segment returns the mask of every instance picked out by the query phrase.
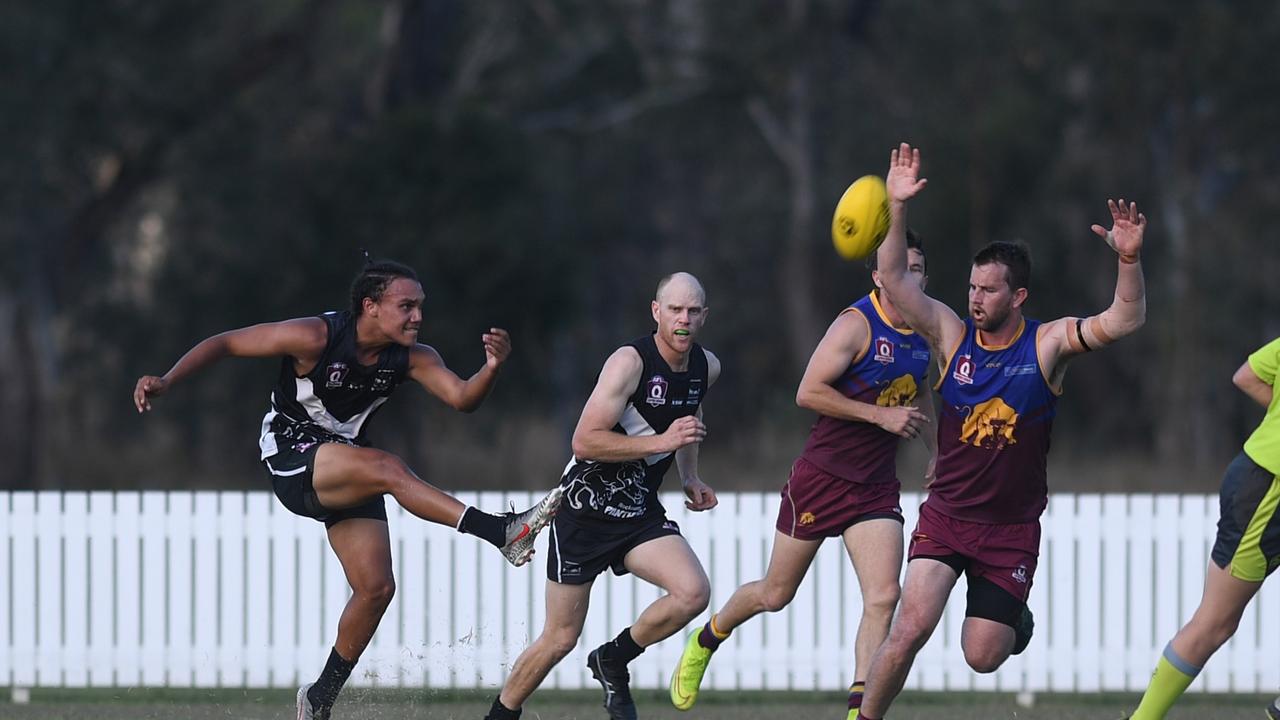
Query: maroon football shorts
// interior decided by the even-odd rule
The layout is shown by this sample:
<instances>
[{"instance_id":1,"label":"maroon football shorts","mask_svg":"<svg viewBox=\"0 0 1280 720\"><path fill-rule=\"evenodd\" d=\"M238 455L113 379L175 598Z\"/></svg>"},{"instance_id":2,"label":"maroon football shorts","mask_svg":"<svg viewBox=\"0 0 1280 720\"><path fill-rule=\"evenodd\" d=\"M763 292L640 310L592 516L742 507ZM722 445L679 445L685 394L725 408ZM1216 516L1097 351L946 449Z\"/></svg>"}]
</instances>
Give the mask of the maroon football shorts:
<instances>
[{"instance_id":1,"label":"maroon football shorts","mask_svg":"<svg viewBox=\"0 0 1280 720\"><path fill-rule=\"evenodd\" d=\"M982 577L995 584L1023 603L1027 601L1037 565L1040 537L1040 525L1038 521L1004 524L985 524L954 519L933 508L927 501L920 508L918 524L911 537L907 561L919 558L939 559L954 567L963 567L970 578Z\"/></svg>"},{"instance_id":2,"label":"maroon football shorts","mask_svg":"<svg viewBox=\"0 0 1280 720\"><path fill-rule=\"evenodd\" d=\"M828 537L838 537L850 526L866 520L882 518L893 519L900 523L904 522L900 505L900 483L896 478L891 482L872 484L854 483L827 473L801 457L794 462L790 478L782 490L782 500L776 525L778 531L800 540L821 540Z\"/></svg>"}]
</instances>

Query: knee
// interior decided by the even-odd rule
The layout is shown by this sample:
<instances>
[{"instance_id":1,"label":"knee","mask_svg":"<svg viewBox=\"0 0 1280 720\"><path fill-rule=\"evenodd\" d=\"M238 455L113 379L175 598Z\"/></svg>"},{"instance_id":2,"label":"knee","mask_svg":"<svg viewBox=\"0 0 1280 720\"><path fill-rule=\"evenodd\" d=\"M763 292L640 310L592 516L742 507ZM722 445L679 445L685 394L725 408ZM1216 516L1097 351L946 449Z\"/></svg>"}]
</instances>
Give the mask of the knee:
<instances>
[{"instance_id":1,"label":"knee","mask_svg":"<svg viewBox=\"0 0 1280 720\"><path fill-rule=\"evenodd\" d=\"M892 653L913 654L921 649L927 641L931 632L931 628L919 623L913 622L911 618L904 618L900 615L890 628L889 634L885 641L885 645L889 646L888 651Z\"/></svg>"},{"instance_id":2,"label":"knee","mask_svg":"<svg viewBox=\"0 0 1280 720\"><path fill-rule=\"evenodd\" d=\"M671 602L676 608L676 614L683 616L687 620L693 619L706 609L712 600L712 588L706 577L693 579L689 578L678 584L667 588L667 602Z\"/></svg>"},{"instance_id":3,"label":"knee","mask_svg":"<svg viewBox=\"0 0 1280 720\"><path fill-rule=\"evenodd\" d=\"M892 616L900 597L900 587L894 583L885 587L870 589L864 593L864 614L875 617L887 618Z\"/></svg>"},{"instance_id":4,"label":"knee","mask_svg":"<svg viewBox=\"0 0 1280 720\"><path fill-rule=\"evenodd\" d=\"M568 655L576 647L578 639L578 633L568 629L547 629L540 638L543 648L556 662Z\"/></svg>"},{"instance_id":5,"label":"knee","mask_svg":"<svg viewBox=\"0 0 1280 720\"><path fill-rule=\"evenodd\" d=\"M674 589L670 594L688 618L693 618L706 610L710 601L710 591L709 582L703 577L699 582L691 584L685 587Z\"/></svg>"},{"instance_id":6,"label":"knee","mask_svg":"<svg viewBox=\"0 0 1280 720\"><path fill-rule=\"evenodd\" d=\"M1222 622L1213 628L1210 638L1214 644L1215 648L1220 647L1228 641L1236 633L1239 624L1238 620Z\"/></svg>"},{"instance_id":7,"label":"knee","mask_svg":"<svg viewBox=\"0 0 1280 720\"><path fill-rule=\"evenodd\" d=\"M369 605L384 609L389 605L395 594L396 586L393 576L384 576L374 580L361 583L357 586L353 586L353 594L358 596Z\"/></svg>"},{"instance_id":8,"label":"knee","mask_svg":"<svg viewBox=\"0 0 1280 720\"><path fill-rule=\"evenodd\" d=\"M1195 617L1189 625L1194 637L1215 650L1227 642L1235 633L1238 628L1240 617Z\"/></svg>"},{"instance_id":9,"label":"knee","mask_svg":"<svg viewBox=\"0 0 1280 720\"><path fill-rule=\"evenodd\" d=\"M380 453L372 464L370 471L381 491L394 495L402 489L406 483L418 481L403 460L396 456L389 453Z\"/></svg>"},{"instance_id":10,"label":"knee","mask_svg":"<svg viewBox=\"0 0 1280 720\"><path fill-rule=\"evenodd\" d=\"M977 673L984 674L995 672L1007 657L1007 653L993 647L973 647L965 646L963 650L966 663Z\"/></svg>"},{"instance_id":11,"label":"knee","mask_svg":"<svg viewBox=\"0 0 1280 720\"><path fill-rule=\"evenodd\" d=\"M766 583L762 586L761 603L763 610L769 612L777 612L783 609L794 599L796 588L791 586Z\"/></svg>"},{"instance_id":12,"label":"knee","mask_svg":"<svg viewBox=\"0 0 1280 720\"><path fill-rule=\"evenodd\" d=\"M1227 623L1223 623L1215 628L1212 636L1215 647L1221 647L1235 634L1235 630L1240 628L1240 620L1234 620Z\"/></svg>"}]
</instances>

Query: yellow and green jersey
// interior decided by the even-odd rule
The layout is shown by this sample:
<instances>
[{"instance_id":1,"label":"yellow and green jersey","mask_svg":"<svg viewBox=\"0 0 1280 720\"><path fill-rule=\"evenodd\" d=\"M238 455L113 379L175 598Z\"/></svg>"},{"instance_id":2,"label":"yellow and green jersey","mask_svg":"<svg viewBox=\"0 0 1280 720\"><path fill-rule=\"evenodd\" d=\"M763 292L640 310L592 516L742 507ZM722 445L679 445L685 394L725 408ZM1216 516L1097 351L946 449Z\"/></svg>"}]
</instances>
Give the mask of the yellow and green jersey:
<instances>
[{"instance_id":1,"label":"yellow and green jersey","mask_svg":"<svg viewBox=\"0 0 1280 720\"><path fill-rule=\"evenodd\" d=\"M1244 452L1256 463L1276 475L1280 475L1280 392L1275 392L1274 388L1278 370L1280 366L1280 338L1277 338L1250 355L1248 359L1249 366L1262 381L1273 386L1272 399L1263 420L1244 444Z\"/></svg>"}]
</instances>

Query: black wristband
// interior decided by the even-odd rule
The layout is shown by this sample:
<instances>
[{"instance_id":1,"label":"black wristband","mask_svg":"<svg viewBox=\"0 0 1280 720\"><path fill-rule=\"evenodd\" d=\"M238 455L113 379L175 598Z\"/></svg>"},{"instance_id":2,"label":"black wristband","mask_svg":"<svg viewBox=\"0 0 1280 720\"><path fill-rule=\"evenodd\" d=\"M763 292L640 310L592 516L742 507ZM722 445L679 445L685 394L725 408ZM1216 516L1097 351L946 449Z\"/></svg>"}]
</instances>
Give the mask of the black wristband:
<instances>
[{"instance_id":1,"label":"black wristband","mask_svg":"<svg viewBox=\"0 0 1280 720\"><path fill-rule=\"evenodd\" d=\"M1082 328L1084 320L1083 318L1078 318L1075 326L1077 338L1079 342L1086 352L1091 352L1093 350L1086 341L1083 335Z\"/></svg>"}]
</instances>

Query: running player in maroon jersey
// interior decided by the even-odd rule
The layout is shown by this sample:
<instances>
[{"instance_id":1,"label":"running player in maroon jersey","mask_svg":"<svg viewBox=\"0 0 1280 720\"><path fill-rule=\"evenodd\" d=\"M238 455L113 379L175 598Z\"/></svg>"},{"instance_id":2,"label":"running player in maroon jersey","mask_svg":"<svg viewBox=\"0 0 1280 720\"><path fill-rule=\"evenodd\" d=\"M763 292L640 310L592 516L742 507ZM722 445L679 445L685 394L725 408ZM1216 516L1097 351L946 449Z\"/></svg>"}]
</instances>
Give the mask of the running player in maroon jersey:
<instances>
[{"instance_id":1,"label":"running player in maroon jersey","mask_svg":"<svg viewBox=\"0 0 1280 720\"><path fill-rule=\"evenodd\" d=\"M906 203L927 184L919 175L920 153L904 143L892 153L887 182L892 227L879 252L880 275L887 295L911 326L929 342L940 370L938 428L939 453L935 477L911 540L900 609L887 638L873 657L860 714L865 720L880 720L902 688L915 655L933 633L960 573L968 578L967 610L960 640L966 661L976 672L991 673L1028 643L1033 625L1026 603L1036 568L1040 535L1039 518L1047 503L1046 463L1052 423L1067 364L1073 357L1101 348L1136 331L1145 320L1145 291L1140 259L1146 220L1132 203L1108 201L1113 227L1091 226L1118 254L1118 275L1112 304L1105 311L1087 318L1066 317L1043 323L1024 317L1022 308L1028 296L1030 257L1025 245L993 241L974 256L969 283L969 318L962 319L943 303L929 297L909 275L905 242Z\"/></svg>"},{"instance_id":2,"label":"running player in maroon jersey","mask_svg":"<svg viewBox=\"0 0 1280 720\"><path fill-rule=\"evenodd\" d=\"M903 545L900 487L895 460L900 438L922 437L933 455L934 435L926 429L933 402L925 382L932 359L928 344L909 327L881 291L874 254L869 262L877 289L845 308L832 323L813 354L797 391L797 404L820 414L784 488L772 552L765 578L741 586L702 628L691 633L670 681L671 700L678 709L689 710L696 701L701 680L713 653L734 629L761 612L777 612L789 604L826 537L842 537L859 581L864 606L855 642L855 670L847 704L851 716L859 708L871 655L886 637L898 598ZM927 282L926 261L921 240L908 230L908 275L923 288Z\"/></svg>"},{"instance_id":3,"label":"running player in maroon jersey","mask_svg":"<svg viewBox=\"0 0 1280 720\"><path fill-rule=\"evenodd\" d=\"M507 332L494 327L481 335L486 364L465 381L448 368L433 347L417 343L425 295L414 271L398 262L369 260L351 285L351 309L232 330L207 338L188 351L164 376L142 376L135 385L134 402L139 413L151 410L151 400L191 375L225 357L281 357L280 373L259 436L260 458L280 502L293 513L324 522L330 544L353 592L340 617L334 646L319 679L300 688L297 697L298 720L328 719L331 707L377 627L395 592L391 550L383 495L391 495L404 509L425 520L448 525L492 542L514 566L530 560L534 539L559 506L559 488L524 513L495 515L470 507L420 479L398 456L370 447L366 431L373 415L400 383L412 379L452 408L473 412L487 397L511 348Z\"/></svg>"}]
</instances>

